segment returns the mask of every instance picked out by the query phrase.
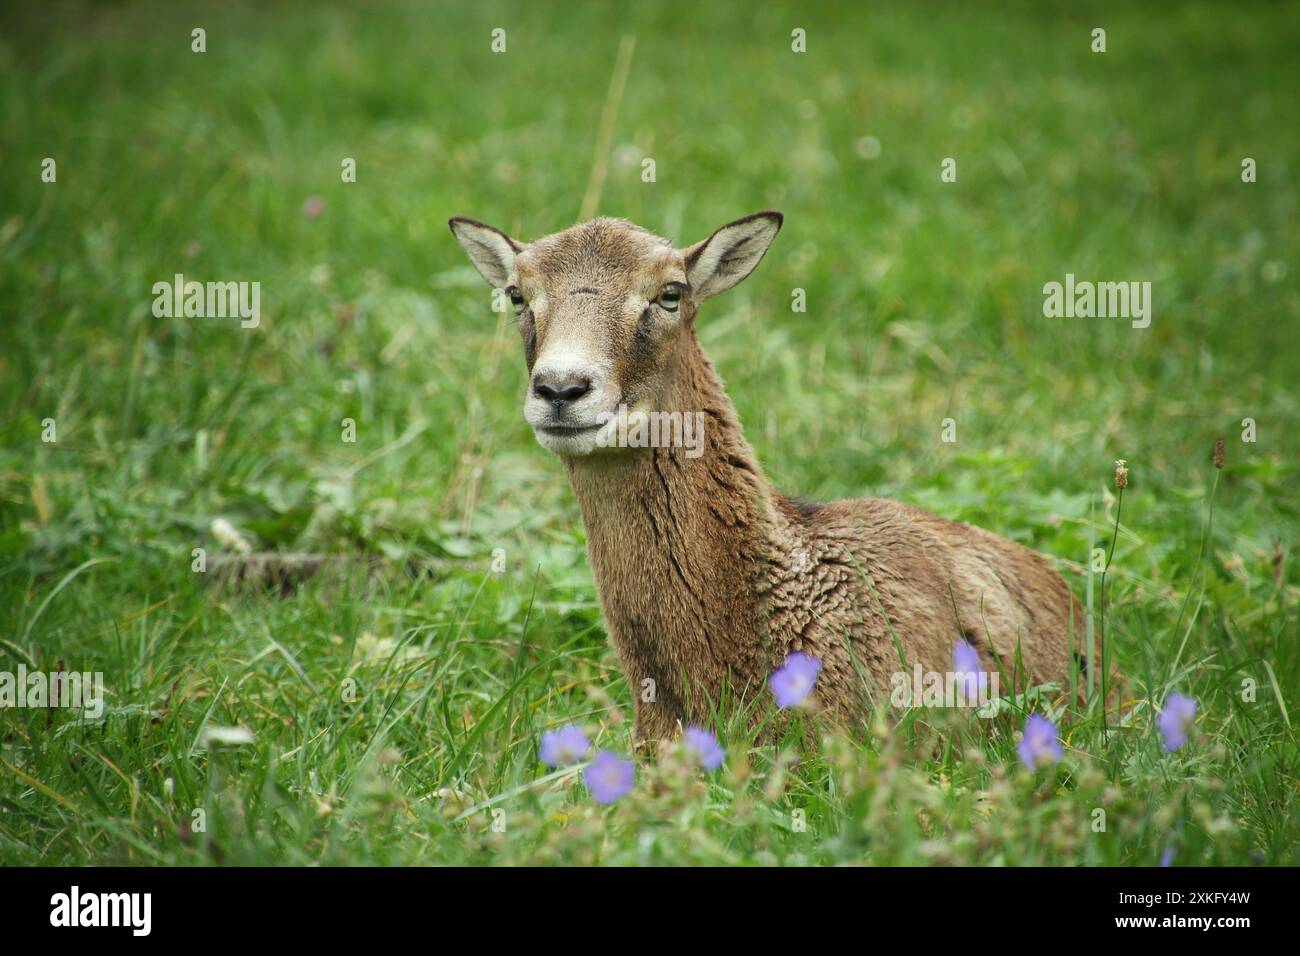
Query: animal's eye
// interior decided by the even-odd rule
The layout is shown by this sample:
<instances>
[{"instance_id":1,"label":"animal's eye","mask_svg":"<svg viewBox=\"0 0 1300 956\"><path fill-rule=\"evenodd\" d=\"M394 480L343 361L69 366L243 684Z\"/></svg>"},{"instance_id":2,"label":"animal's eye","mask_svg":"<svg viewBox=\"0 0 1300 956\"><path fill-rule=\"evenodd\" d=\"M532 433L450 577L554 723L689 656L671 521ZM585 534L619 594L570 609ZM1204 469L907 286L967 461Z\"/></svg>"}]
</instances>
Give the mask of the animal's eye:
<instances>
[{"instance_id":1,"label":"animal's eye","mask_svg":"<svg viewBox=\"0 0 1300 956\"><path fill-rule=\"evenodd\" d=\"M521 311L526 303L523 295L520 289L515 286L510 286L505 291L509 298L516 312Z\"/></svg>"},{"instance_id":2,"label":"animal's eye","mask_svg":"<svg viewBox=\"0 0 1300 956\"><path fill-rule=\"evenodd\" d=\"M668 311L675 311L678 307L681 295L681 287L674 284L666 287L661 293L657 301L660 306Z\"/></svg>"}]
</instances>

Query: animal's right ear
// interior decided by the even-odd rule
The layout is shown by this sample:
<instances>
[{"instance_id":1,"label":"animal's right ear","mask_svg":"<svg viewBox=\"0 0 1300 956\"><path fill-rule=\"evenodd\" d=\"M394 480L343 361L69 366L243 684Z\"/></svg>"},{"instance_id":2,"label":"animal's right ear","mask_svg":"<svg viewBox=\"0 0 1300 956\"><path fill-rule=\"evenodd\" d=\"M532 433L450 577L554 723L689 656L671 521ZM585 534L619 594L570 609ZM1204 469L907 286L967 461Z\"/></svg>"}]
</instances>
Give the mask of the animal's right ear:
<instances>
[{"instance_id":1,"label":"animal's right ear","mask_svg":"<svg viewBox=\"0 0 1300 956\"><path fill-rule=\"evenodd\" d=\"M466 217L456 216L448 221L453 234L465 251L474 267L493 288L504 288L512 271L516 255L522 250L523 246L498 229Z\"/></svg>"}]
</instances>

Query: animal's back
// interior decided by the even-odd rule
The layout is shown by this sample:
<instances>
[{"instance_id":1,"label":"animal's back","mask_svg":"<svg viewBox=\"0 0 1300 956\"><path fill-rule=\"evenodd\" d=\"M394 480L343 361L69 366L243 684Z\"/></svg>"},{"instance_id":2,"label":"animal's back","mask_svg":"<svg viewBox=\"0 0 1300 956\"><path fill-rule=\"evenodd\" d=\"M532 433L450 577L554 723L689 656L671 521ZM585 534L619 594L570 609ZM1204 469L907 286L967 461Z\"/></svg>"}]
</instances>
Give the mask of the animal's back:
<instances>
[{"instance_id":1,"label":"animal's back","mask_svg":"<svg viewBox=\"0 0 1300 956\"><path fill-rule=\"evenodd\" d=\"M887 699L893 674L915 668L944 673L952 670L954 641L961 636L977 648L984 671L1015 677L1019 653L1019 685L1049 681L1068 687L1071 643L1070 611L1073 598L1066 583L1044 557L1026 547L979 528L888 499L867 498L812 505L785 500L781 506L795 554L769 601L778 618L774 632L796 635L792 643L778 651L802 650L822 659L821 695L828 705L858 711L864 682L878 702ZM1076 604L1074 627L1077 647L1084 646Z\"/></svg>"}]
</instances>

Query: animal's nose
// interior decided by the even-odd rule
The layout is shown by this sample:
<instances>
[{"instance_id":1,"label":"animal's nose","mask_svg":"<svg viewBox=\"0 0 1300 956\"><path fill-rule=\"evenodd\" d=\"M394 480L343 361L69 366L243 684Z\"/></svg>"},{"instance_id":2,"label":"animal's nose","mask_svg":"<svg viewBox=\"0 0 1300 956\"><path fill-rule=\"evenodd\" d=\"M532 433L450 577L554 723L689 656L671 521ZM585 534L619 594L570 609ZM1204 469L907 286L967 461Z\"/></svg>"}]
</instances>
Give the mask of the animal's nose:
<instances>
[{"instance_id":1,"label":"animal's nose","mask_svg":"<svg viewBox=\"0 0 1300 956\"><path fill-rule=\"evenodd\" d=\"M591 380L586 377L573 374L564 375L540 374L534 377L532 388L536 396L551 403L559 408L566 402L574 402L591 391Z\"/></svg>"}]
</instances>

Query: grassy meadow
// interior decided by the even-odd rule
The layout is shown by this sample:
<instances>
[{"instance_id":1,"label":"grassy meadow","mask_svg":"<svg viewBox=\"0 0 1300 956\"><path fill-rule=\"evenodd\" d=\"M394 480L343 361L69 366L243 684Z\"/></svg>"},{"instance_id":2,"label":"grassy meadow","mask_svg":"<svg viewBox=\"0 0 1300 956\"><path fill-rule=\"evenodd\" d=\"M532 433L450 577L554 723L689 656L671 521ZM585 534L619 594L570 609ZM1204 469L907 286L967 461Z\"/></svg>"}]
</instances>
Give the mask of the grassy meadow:
<instances>
[{"instance_id":1,"label":"grassy meadow","mask_svg":"<svg viewBox=\"0 0 1300 956\"><path fill-rule=\"evenodd\" d=\"M0 864L954 864L1145 865L1300 864L1300 626L1300 465L1298 7L1295 3L822 5L801 3L239 3L58 3L0 10L0 670L103 672L104 712L92 721L69 709L0 707ZM718 713L724 766L705 774L674 754L639 759L634 791L609 806L595 804L576 768L540 764L539 734L577 723L598 747L629 756L633 694L606 639L575 501L559 463L537 446L521 414L525 372L518 335L446 228L461 213L529 238L572 225L585 200L687 245L746 212L782 209L786 226L751 279L701 308L699 331L775 484L808 497L891 496L989 529L1048 553L1084 600L1093 547L1114 555L1091 585L1111 656L1128 676L1125 720L1023 694L988 721L964 711L883 710L867 725L754 744L740 715ZM1153 320L1044 317L1042 286L1069 273L1082 280L1152 282ZM152 286L179 273L195 281L260 281L261 321L154 316ZM1059 725L1064 759L1030 773L1017 759L1018 734L1033 708ZM1166 751L1155 711L1173 690L1198 701L1188 745ZM1117 458L1130 468L1121 508L1113 477Z\"/></svg>"}]
</instances>

